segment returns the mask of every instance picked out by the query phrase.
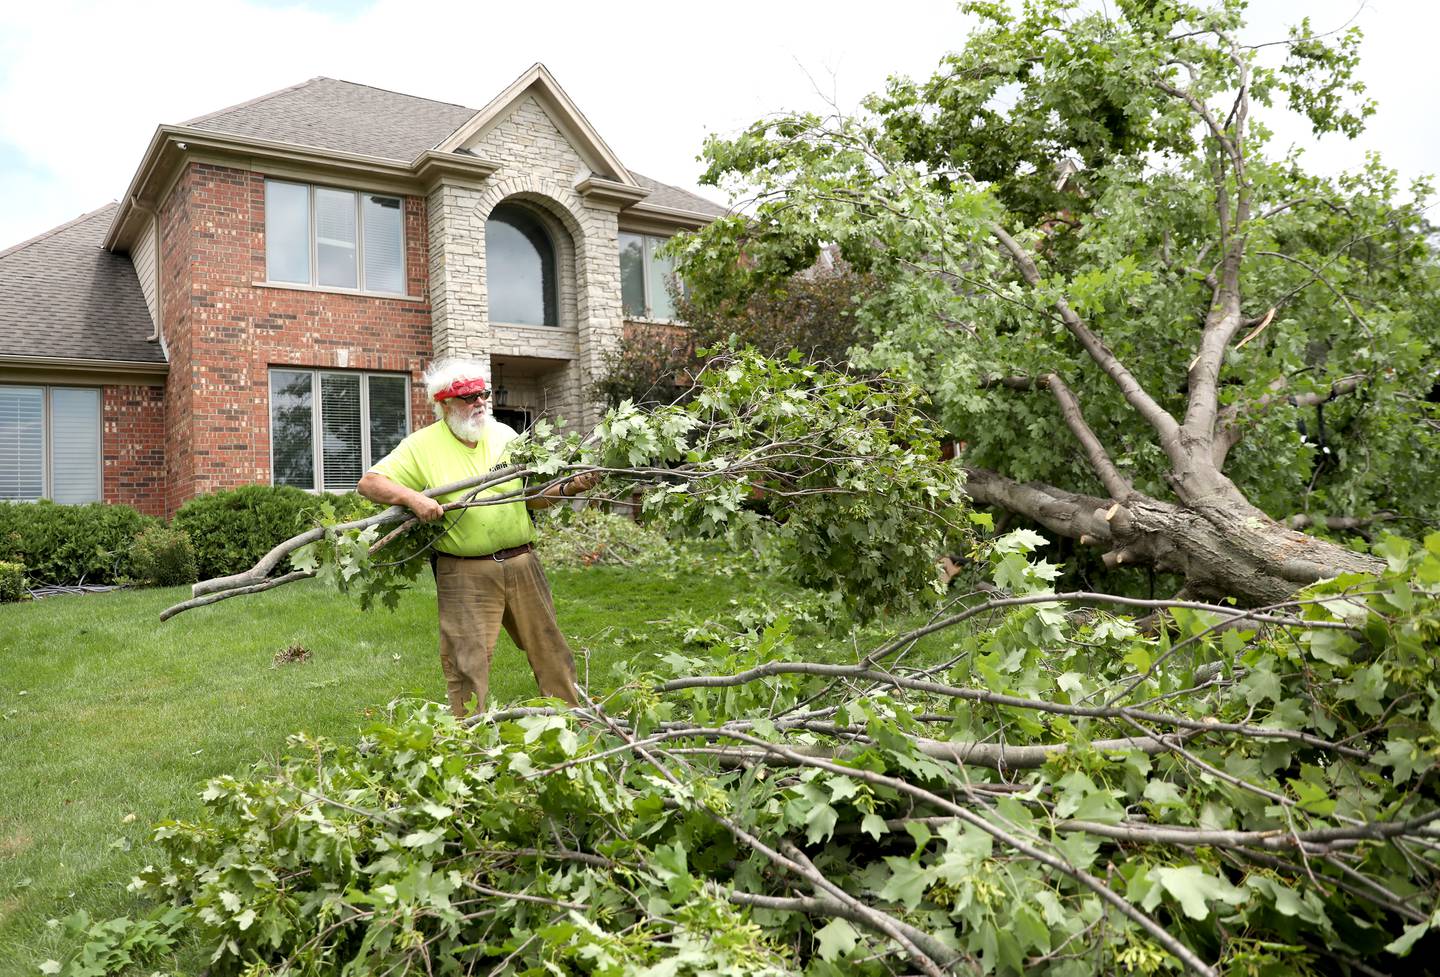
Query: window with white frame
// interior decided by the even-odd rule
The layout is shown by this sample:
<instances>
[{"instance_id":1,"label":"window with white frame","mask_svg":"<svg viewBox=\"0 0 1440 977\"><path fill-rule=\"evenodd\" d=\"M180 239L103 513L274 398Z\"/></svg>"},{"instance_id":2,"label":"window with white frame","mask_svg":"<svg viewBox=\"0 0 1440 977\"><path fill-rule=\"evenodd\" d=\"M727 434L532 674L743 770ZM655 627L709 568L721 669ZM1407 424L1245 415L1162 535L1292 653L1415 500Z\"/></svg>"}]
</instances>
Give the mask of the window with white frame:
<instances>
[{"instance_id":1,"label":"window with white frame","mask_svg":"<svg viewBox=\"0 0 1440 977\"><path fill-rule=\"evenodd\" d=\"M404 208L402 198L277 180L266 180L266 278L270 283L303 285L386 294L405 294Z\"/></svg>"},{"instance_id":2,"label":"window with white frame","mask_svg":"<svg viewBox=\"0 0 1440 977\"><path fill-rule=\"evenodd\" d=\"M619 236L621 289L624 314L630 317L669 320L676 316L669 286L674 274L672 259L657 254L658 249L666 243L667 238L621 231Z\"/></svg>"},{"instance_id":3,"label":"window with white frame","mask_svg":"<svg viewBox=\"0 0 1440 977\"><path fill-rule=\"evenodd\" d=\"M365 471L395 448L409 431L409 381L404 375L281 368L270 370L270 402L272 483L310 490L351 491Z\"/></svg>"},{"instance_id":4,"label":"window with white frame","mask_svg":"<svg viewBox=\"0 0 1440 977\"><path fill-rule=\"evenodd\" d=\"M0 500L31 500L46 498L63 503L87 503L101 500L101 393L99 389L51 386L0 385Z\"/></svg>"}]
</instances>

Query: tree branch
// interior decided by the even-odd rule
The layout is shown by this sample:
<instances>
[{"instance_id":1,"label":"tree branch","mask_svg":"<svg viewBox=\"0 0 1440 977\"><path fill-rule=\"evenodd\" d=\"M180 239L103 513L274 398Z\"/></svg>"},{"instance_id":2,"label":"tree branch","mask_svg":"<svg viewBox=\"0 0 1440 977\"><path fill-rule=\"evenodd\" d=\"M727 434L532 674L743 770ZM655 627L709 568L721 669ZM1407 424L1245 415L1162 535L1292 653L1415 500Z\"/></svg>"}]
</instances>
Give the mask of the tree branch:
<instances>
[{"instance_id":1,"label":"tree branch","mask_svg":"<svg viewBox=\"0 0 1440 977\"><path fill-rule=\"evenodd\" d=\"M1089 356L1116 384L1125 398L1156 431L1168 453L1175 448L1172 444L1179 426L1175 419L1159 405L1114 354L1094 333L1061 296L1055 300L1054 305L1068 331L1076 338ZM1038 287L1042 280L1032 256L997 222L991 225L991 232L1031 287Z\"/></svg>"},{"instance_id":2,"label":"tree branch","mask_svg":"<svg viewBox=\"0 0 1440 977\"><path fill-rule=\"evenodd\" d=\"M1049 388L1055 396L1067 425L1082 445L1088 461L1113 499L1122 502L1131 496L1134 490L1128 479L1122 475L1099 440L1084 419L1078 400L1070 389L1058 375L1052 373L1047 378Z\"/></svg>"},{"instance_id":3,"label":"tree branch","mask_svg":"<svg viewBox=\"0 0 1440 977\"><path fill-rule=\"evenodd\" d=\"M1054 395L1060 407L1062 417L1084 450L1088 461L1113 500L1122 501L1130 497L1134 490L1130 483L1120 472L1097 437L1084 419L1078 400L1058 374L1051 373L1040 377L1008 376L982 380L981 386L1000 386L1017 390L1048 388Z\"/></svg>"},{"instance_id":4,"label":"tree branch","mask_svg":"<svg viewBox=\"0 0 1440 977\"><path fill-rule=\"evenodd\" d=\"M1279 252L1263 250L1255 252L1256 256L1274 257L1295 264L1311 273L1312 278L1283 298L1287 300L1307 286L1317 281L1325 286L1345 307L1348 313L1372 341L1375 335L1368 323L1356 310L1348 297L1324 276L1321 269L1316 268L1304 260Z\"/></svg>"},{"instance_id":5,"label":"tree branch","mask_svg":"<svg viewBox=\"0 0 1440 977\"><path fill-rule=\"evenodd\" d=\"M904 780L865 770L846 767L824 760L805 757L783 746L746 734L716 730L716 732L786 758L798 765L809 766L888 788L935 806L984 832L1021 855L1044 864L1093 892L1113 908L1145 930L1150 936L1193 971L1206 977L1216 977L1213 969L1151 917L1131 904L1097 877L1059 857L1043 850L953 801Z\"/></svg>"},{"instance_id":6,"label":"tree branch","mask_svg":"<svg viewBox=\"0 0 1440 977\"><path fill-rule=\"evenodd\" d=\"M1292 529L1301 530L1316 526L1333 531L1346 531L1360 529L1379 522L1392 520L1398 518L1398 513L1386 511L1366 516L1332 516L1304 513L1293 515L1282 521Z\"/></svg>"},{"instance_id":7,"label":"tree branch","mask_svg":"<svg viewBox=\"0 0 1440 977\"><path fill-rule=\"evenodd\" d=\"M1354 374L1334 380L1327 390L1311 391L1285 396L1280 395L1288 383L1287 377L1279 377L1267 384L1267 393L1245 404L1233 404L1226 407L1217 418L1217 431L1212 447L1214 463L1217 468L1222 468L1231 449L1243 439L1245 423L1281 402L1298 407L1317 406L1358 390L1369 377L1365 374Z\"/></svg>"},{"instance_id":8,"label":"tree branch","mask_svg":"<svg viewBox=\"0 0 1440 977\"><path fill-rule=\"evenodd\" d=\"M1095 512L1106 512L1112 501L1100 497L1080 495L1039 483L1022 484L988 469L966 468L967 481L964 489L974 501L997 506L1030 518L1056 534L1090 545L1108 546L1114 540L1110 523Z\"/></svg>"}]
</instances>

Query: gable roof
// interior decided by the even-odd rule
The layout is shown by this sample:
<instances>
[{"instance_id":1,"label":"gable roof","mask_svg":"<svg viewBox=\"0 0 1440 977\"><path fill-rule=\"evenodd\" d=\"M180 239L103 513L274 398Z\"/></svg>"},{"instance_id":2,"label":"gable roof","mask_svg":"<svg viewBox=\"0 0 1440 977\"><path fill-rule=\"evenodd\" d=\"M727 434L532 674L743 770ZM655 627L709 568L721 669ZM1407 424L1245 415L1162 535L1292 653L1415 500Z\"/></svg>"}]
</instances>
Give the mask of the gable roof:
<instances>
[{"instance_id":1,"label":"gable roof","mask_svg":"<svg viewBox=\"0 0 1440 977\"><path fill-rule=\"evenodd\" d=\"M68 358L164 365L165 359L159 344L146 341L153 330L153 322L130 257L103 250L102 241L118 205L113 202L34 238L0 252L0 335L4 336L4 359L50 360Z\"/></svg>"},{"instance_id":2,"label":"gable roof","mask_svg":"<svg viewBox=\"0 0 1440 977\"><path fill-rule=\"evenodd\" d=\"M411 163L422 152L432 149L476 114L474 109L324 77L316 78L186 122L187 127Z\"/></svg>"},{"instance_id":3,"label":"gable roof","mask_svg":"<svg viewBox=\"0 0 1440 977\"><path fill-rule=\"evenodd\" d=\"M543 65L537 63L481 110L321 76L183 123L188 128L383 159L409 164L426 151L463 152L459 147L505 116L509 107L528 94L536 95L568 133L599 174L651 191L642 204L718 217L728 210L693 193L641 175L623 166Z\"/></svg>"},{"instance_id":4,"label":"gable roof","mask_svg":"<svg viewBox=\"0 0 1440 977\"><path fill-rule=\"evenodd\" d=\"M470 119L435 147L439 152L453 152L479 137L510 114L510 110L528 95L535 98L596 175L612 178L627 186L636 185L632 176L541 62L536 63Z\"/></svg>"}]
</instances>

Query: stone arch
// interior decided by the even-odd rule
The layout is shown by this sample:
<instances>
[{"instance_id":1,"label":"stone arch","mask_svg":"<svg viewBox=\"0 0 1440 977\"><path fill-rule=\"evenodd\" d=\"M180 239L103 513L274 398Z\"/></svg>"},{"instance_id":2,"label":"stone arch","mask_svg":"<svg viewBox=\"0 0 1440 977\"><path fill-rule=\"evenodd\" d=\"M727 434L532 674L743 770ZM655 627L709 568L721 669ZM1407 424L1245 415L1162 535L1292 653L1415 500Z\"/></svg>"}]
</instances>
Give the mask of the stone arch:
<instances>
[{"instance_id":1,"label":"stone arch","mask_svg":"<svg viewBox=\"0 0 1440 977\"><path fill-rule=\"evenodd\" d=\"M533 214L548 230L556 246L557 271L560 279L561 328L576 330L588 316L587 241L582 222L583 204L577 194L547 180L518 174L498 182L483 193L476 205L475 212L481 226L495 208L502 203L520 205Z\"/></svg>"},{"instance_id":2,"label":"stone arch","mask_svg":"<svg viewBox=\"0 0 1440 977\"><path fill-rule=\"evenodd\" d=\"M594 273L591 267L595 242L586 229L591 223L582 198L573 190L534 174L516 174L490 185L474 200L472 225L482 227L496 208L503 204L522 208L547 230L555 247L560 311L558 333L570 337L567 343L573 352L553 372L536 380L538 393L534 406L540 415L560 415L571 421L584 420L587 410L585 391L590 380L582 368L592 328L589 320L594 308L592 295ZM492 340L498 324L489 318L488 296L485 315ZM488 281L483 292L488 295Z\"/></svg>"}]
</instances>

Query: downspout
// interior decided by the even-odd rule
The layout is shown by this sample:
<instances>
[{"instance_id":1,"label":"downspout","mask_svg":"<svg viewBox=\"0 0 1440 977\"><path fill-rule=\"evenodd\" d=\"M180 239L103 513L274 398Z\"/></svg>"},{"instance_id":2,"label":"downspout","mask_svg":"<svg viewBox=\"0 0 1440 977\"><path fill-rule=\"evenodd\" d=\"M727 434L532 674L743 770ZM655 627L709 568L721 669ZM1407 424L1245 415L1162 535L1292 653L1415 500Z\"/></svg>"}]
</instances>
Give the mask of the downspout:
<instances>
[{"instance_id":1,"label":"downspout","mask_svg":"<svg viewBox=\"0 0 1440 977\"><path fill-rule=\"evenodd\" d=\"M141 202L136 195L130 195L131 206L150 216L152 224L155 307L156 311L153 332L147 337L146 342L159 342L164 359L169 362L168 348L163 333L163 285L161 273L162 263L160 218L157 210Z\"/></svg>"}]
</instances>

